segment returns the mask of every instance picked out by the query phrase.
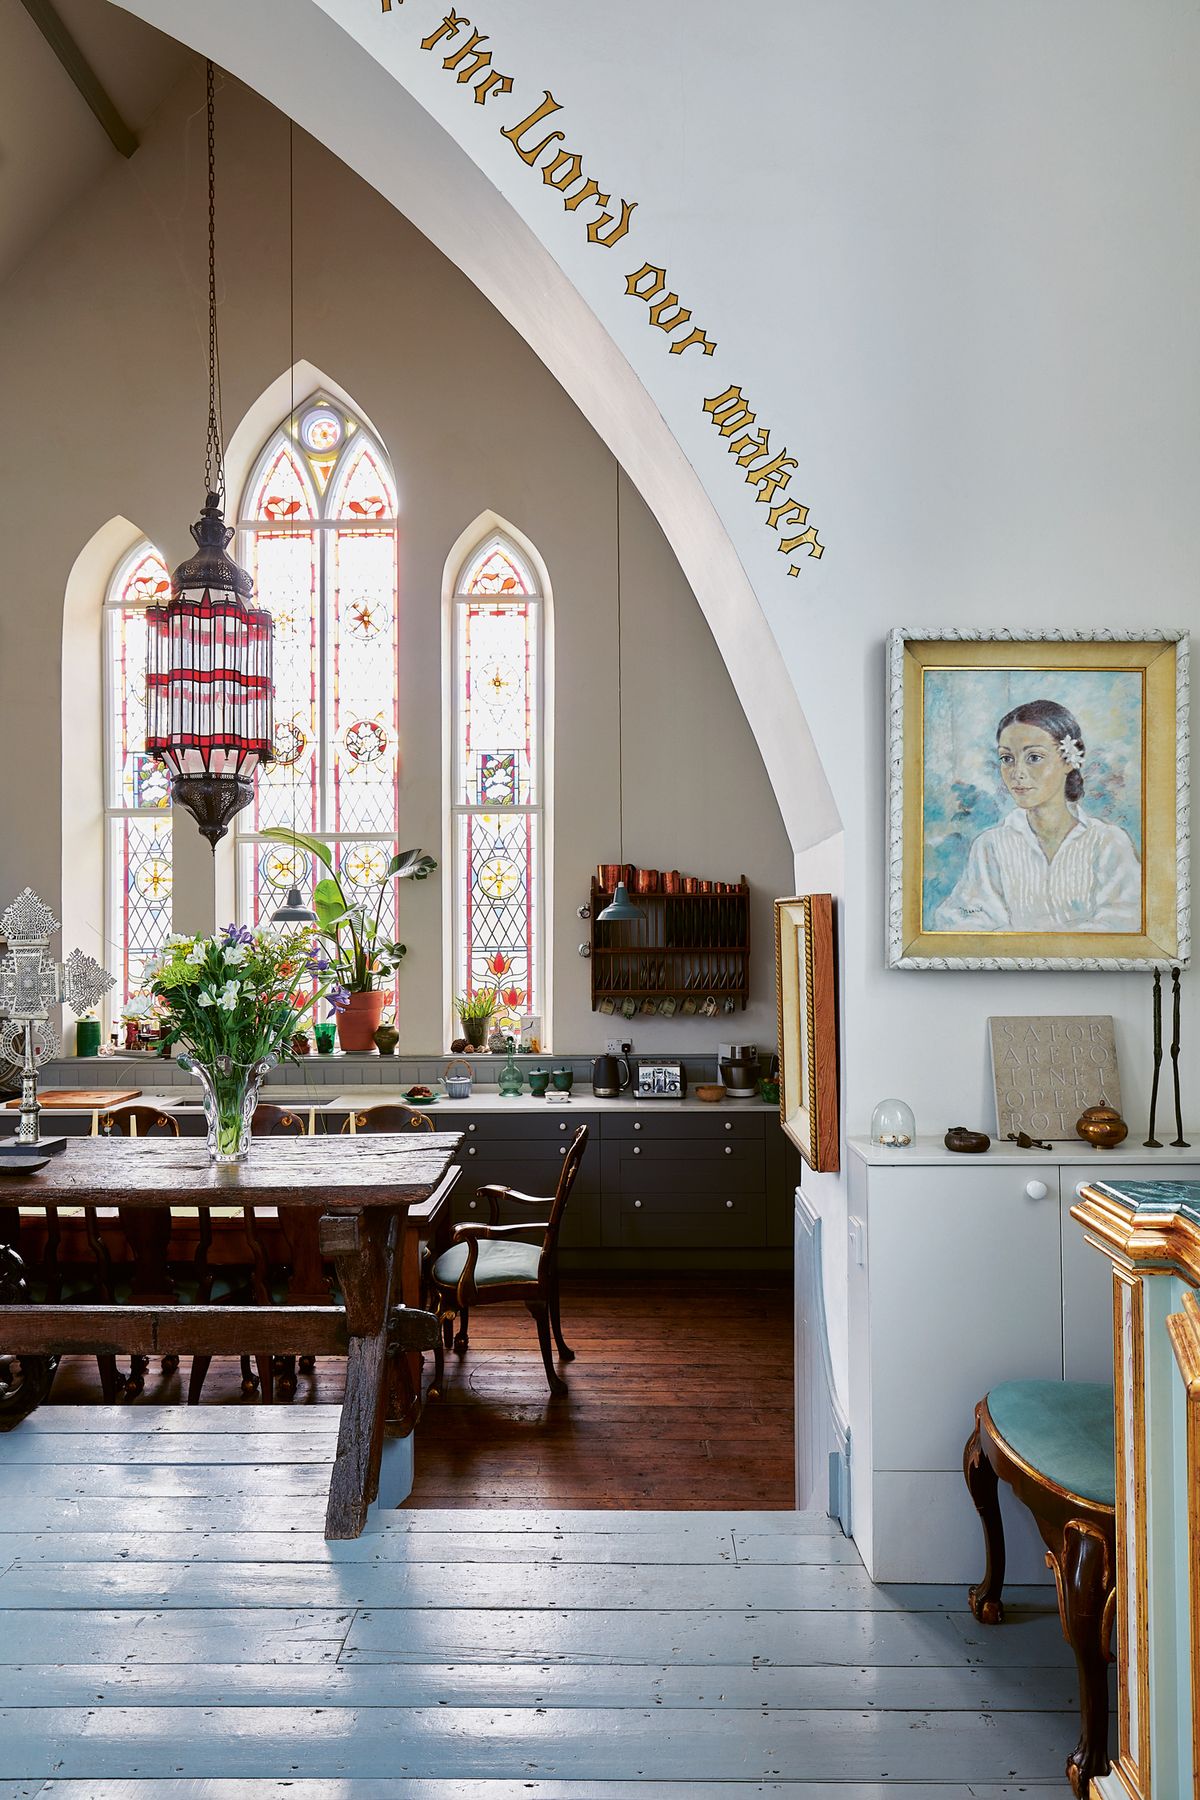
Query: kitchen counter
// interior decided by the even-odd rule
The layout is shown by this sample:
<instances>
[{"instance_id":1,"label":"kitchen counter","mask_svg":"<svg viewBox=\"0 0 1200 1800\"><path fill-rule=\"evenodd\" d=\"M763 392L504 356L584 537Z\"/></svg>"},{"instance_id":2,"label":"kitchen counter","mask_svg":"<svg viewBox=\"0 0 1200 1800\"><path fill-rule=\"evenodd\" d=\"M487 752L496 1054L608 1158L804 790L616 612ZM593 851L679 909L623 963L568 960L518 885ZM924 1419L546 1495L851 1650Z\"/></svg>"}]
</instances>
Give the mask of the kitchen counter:
<instances>
[{"instance_id":1,"label":"kitchen counter","mask_svg":"<svg viewBox=\"0 0 1200 1800\"><path fill-rule=\"evenodd\" d=\"M577 1086L566 1099L551 1100L526 1093L514 1098L501 1098L493 1086L476 1086L468 1100L450 1100L441 1094L436 1105L425 1109L437 1120L437 1129L454 1130L454 1113L488 1114L527 1113L567 1117L579 1113L633 1113L647 1116L685 1113L709 1115L762 1114L778 1118L778 1107L759 1100L700 1101L694 1098L637 1100L625 1094L616 1099L602 1099ZM406 1104L402 1088L374 1085L330 1093L325 1089L292 1084L263 1088L261 1103L288 1106L300 1111L341 1112L388 1104ZM199 1084L185 1089L143 1089L133 1104L155 1106L164 1111L201 1111ZM53 1118L94 1111L91 1107L42 1109L43 1131L51 1132ZM15 1108L8 1116L16 1120Z\"/></svg>"}]
</instances>

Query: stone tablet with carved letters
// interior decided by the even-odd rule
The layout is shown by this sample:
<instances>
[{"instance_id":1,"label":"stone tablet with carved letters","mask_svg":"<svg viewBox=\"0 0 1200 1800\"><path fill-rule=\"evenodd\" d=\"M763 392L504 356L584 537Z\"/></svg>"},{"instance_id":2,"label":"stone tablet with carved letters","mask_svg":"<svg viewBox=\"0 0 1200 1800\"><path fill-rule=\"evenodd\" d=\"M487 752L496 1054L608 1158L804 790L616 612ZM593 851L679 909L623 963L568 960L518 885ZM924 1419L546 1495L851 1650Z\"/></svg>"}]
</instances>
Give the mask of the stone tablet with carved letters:
<instances>
[{"instance_id":1,"label":"stone tablet with carved letters","mask_svg":"<svg viewBox=\"0 0 1200 1800\"><path fill-rule=\"evenodd\" d=\"M1021 1130L1038 1139L1071 1140L1076 1138L1075 1125L1083 1110L1104 1100L1120 1111L1121 1101L1113 1022L1111 1016L992 1017L989 1025L999 1138Z\"/></svg>"}]
</instances>

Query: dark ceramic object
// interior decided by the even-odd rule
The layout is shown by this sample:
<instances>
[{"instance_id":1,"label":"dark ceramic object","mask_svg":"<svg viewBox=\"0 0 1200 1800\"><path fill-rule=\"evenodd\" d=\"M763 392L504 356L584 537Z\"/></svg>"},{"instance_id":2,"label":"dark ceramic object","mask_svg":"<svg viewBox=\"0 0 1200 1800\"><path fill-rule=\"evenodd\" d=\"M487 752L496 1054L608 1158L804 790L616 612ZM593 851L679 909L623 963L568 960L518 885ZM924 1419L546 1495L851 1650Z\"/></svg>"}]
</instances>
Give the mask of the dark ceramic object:
<instances>
[{"instance_id":1,"label":"dark ceramic object","mask_svg":"<svg viewBox=\"0 0 1200 1800\"><path fill-rule=\"evenodd\" d=\"M956 1126L948 1129L945 1134L944 1142L948 1150L959 1153L976 1154L986 1152L990 1146L990 1139L988 1135L962 1126Z\"/></svg>"}]
</instances>

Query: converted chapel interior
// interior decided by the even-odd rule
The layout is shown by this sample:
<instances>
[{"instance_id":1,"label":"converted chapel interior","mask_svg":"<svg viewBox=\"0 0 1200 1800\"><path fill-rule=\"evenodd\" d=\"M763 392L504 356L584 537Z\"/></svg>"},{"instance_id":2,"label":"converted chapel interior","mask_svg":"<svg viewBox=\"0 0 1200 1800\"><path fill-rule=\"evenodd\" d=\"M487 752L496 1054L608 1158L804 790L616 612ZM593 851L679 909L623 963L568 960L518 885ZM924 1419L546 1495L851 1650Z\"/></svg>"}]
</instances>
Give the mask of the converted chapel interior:
<instances>
[{"instance_id":1,"label":"converted chapel interior","mask_svg":"<svg viewBox=\"0 0 1200 1800\"><path fill-rule=\"evenodd\" d=\"M0 1800L459 1800L1006 1799L1045 1792L1124 1800L1200 1797L1200 1015L1190 958L1191 518L1196 477L1200 22L1192 5L780 1L554 7L549 0L0 0L0 360L9 575L0 590L0 708L8 743L0 841Z\"/></svg>"}]
</instances>

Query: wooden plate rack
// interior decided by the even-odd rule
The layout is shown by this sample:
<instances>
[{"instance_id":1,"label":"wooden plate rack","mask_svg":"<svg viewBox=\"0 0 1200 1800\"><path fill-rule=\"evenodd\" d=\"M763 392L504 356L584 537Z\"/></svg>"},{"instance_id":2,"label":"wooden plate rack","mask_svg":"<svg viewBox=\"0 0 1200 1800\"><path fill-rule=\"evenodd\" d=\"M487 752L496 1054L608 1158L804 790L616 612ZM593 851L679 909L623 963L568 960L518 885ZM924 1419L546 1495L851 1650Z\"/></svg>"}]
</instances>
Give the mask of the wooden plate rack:
<instances>
[{"instance_id":1,"label":"wooden plate rack","mask_svg":"<svg viewBox=\"0 0 1200 1800\"><path fill-rule=\"evenodd\" d=\"M749 886L743 874L735 888L707 894L632 894L643 915L638 922L601 923L597 917L611 897L593 878L591 889L591 995L593 1012L604 999L714 998L719 1004L732 997L745 1009L749 994L750 936Z\"/></svg>"}]
</instances>

